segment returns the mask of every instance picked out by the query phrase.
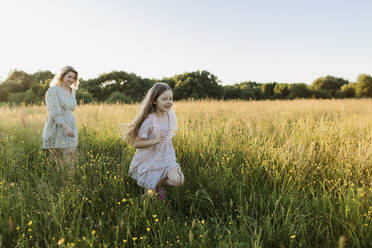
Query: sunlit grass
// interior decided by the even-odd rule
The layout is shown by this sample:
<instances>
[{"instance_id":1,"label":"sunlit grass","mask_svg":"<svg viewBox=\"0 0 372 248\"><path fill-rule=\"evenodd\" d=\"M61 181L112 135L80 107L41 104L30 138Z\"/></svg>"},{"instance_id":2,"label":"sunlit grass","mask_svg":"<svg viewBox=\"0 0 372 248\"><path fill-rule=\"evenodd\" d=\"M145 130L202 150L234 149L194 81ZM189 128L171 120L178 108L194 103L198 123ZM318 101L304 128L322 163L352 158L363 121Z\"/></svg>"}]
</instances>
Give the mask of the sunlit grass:
<instances>
[{"instance_id":1,"label":"sunlit grass","mask_svg":"<svg viewBox=\"0 0 372 248\"><path fill-rule=\"evenodd\" d=\"M58 171L48 163L47 155L41 151L41 134L46 116L45 106L0 107L0 183L1 241L5 247L21 246L108 247L267 247L335 247L345 239L345 247L368 247L372 242L372 182L371 178L372 162L372 100L298 100L294 101L219 102L215 101L176 102L174 108L178 116L179 129L173 141L179 162L185 173L185 185L181 188L167 190L167 201L141 200L142 190L127 175L128 167L135 150L121 141L118 125L130 122L136 113L138 105L81 105L74 111L79 127L79 156L74 170L67 168Z\"/></svg>"}]
</instances>

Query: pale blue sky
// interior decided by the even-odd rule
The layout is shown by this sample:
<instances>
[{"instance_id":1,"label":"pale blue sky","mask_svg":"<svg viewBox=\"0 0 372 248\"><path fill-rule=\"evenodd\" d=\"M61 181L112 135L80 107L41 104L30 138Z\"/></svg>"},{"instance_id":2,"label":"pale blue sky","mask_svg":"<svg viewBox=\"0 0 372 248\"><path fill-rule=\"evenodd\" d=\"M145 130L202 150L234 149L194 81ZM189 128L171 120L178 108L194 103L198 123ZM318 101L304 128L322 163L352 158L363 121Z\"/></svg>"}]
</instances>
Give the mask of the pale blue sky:
<instances>
[{"instance_id":1,"label":"pale blue sky","mask_svg":"<svg viewBox=\"0 0 372 248\"><path fill-rule=\"evenodd\" d=\"M50 70L55 73L64 65L73 65L84 79L93 78L102 73L118 70L135 73L141 77L160 78L196 70L207 70L217 76L224 85L248 80L260 82L301 82L310 83L319 76L332 75L354 81L359 73L372 73L372 1L366 0L303 0L251 1L225 0L189 0L185 1L175 0L66 0L62 1L46 0L0 0L0 77L4 80L11 69L20 69L30 73L40 70Z\"/></svg>"}]
</instances>

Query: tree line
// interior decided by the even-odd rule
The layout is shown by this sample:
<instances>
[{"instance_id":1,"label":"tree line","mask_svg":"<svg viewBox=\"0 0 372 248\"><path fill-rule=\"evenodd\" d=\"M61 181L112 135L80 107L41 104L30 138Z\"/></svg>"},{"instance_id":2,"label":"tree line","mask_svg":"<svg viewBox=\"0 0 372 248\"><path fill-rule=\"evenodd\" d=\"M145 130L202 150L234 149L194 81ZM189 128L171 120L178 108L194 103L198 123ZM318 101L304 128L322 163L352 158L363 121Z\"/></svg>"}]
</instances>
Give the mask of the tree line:
<instances>
[{"instance_id":1,"label":"tree line","mask_svg":"<svg viewBox=\"0 0 372 248\"><path fill-rule=\"evenodd\" d=\"M275 82L261 83L250 81L246 81L231 85L223 86L216 76L207 71L200 71L188 72L161 79L155 79L143 78L133 73L128 73L124 71L114 71L102 74L96 78L85 80L81 78L79 88L76 92L77 99L79 103L103 102L110 103L129 103L141 101L148 89L155 83L160 81L168 83L173 88L175 100L192 99L204 99L206 98L227 100L232 99L253 100L311 98L325 99L336 98L361 98L372 97L372 77L367 74L360 74L357 78L355 82L350 82L344 79L328 75L314 80L311 85L303 83L279 83ZM6 102L14 104L39 104L44 102L44 96L54 75L51 71L39 71L33 74L29 74L21 70L12 70L4 81L0 85L0 102Z\"/></svg>"}]
</instances>

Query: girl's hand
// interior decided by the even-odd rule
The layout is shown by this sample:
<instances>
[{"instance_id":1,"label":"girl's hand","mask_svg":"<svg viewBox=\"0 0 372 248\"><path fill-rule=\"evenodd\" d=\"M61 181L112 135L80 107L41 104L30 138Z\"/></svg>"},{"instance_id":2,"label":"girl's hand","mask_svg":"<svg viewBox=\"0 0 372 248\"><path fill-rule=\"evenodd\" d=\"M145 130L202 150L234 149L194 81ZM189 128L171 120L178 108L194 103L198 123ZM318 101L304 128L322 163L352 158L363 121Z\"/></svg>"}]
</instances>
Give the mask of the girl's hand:
<instances>
[{"instance_id":1,"label":"girl's hand","mask_svg":"<svg viewBox=\"0 0 372 248\"><path fill-rule=\"evenodd\" d=\"M157 144L163 141L165 138L164 134L160 134L154 139L155 143L156 144Z\"/></svg>"},{"instance_id":2,"label":"girl's hand","mask_svg":"<svg viewBox=\"0 0 372 248\"><path fill-rule=\"evenodd\" d=\"M63 125L63 127L65 130L65 134L70 137L74 137L73 131L69 126L65 125Z\"/></svg>"}]
</instances>

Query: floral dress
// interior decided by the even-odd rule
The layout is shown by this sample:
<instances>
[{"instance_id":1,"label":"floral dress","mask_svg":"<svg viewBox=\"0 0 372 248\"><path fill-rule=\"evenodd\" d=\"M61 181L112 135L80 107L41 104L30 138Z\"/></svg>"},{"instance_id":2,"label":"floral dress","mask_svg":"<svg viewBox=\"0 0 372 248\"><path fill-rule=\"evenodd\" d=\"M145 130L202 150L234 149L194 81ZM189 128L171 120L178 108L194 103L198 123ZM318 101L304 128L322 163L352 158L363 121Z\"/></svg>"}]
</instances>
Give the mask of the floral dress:
<instances>
[{"instance_id":1,"label":"floral dress","mask_svg":"<svg viewBox=\"0 0 372 248\"><path fill-rule=\"evenodd\" d=\"M136 149L136 152L130 165L129 174L133 179L137 180L137 184L145 188L151 189L155 188L159 181L165 178L168 172L172 168L176 167L181 168L176 161L175 151L172 143L172 139L177 128L177 118L175 113L172 110L167 113L167 122L161 122L157 116L153 113L148 115L148 116L144 121L141 126L138 133L139 137L147 139L152 139L156 137L161 133L163 133L165 137L163 141L159 143L146 148Z\"/></svg>"},{"instance_id":2,"label":"floral dress","mask_svg":"<svg viewBox=\"0 0 372 248\"><path fill-rule=\"evenodd\" d=\"M76 100L75 91L73 88L71 94L69 93L63 88L60 86L56 85L50 87L46 93L46 103L48 115L44 128L42 136L42 148L45 149L55 148L56 149L66 148L77 147L78 141L78 135L76 121L72 111L74 110L77 104ZM66 135L65 130L62 126L63 122L73 130L74 137L70 137Z\"/></svg>"}]
</instances>

